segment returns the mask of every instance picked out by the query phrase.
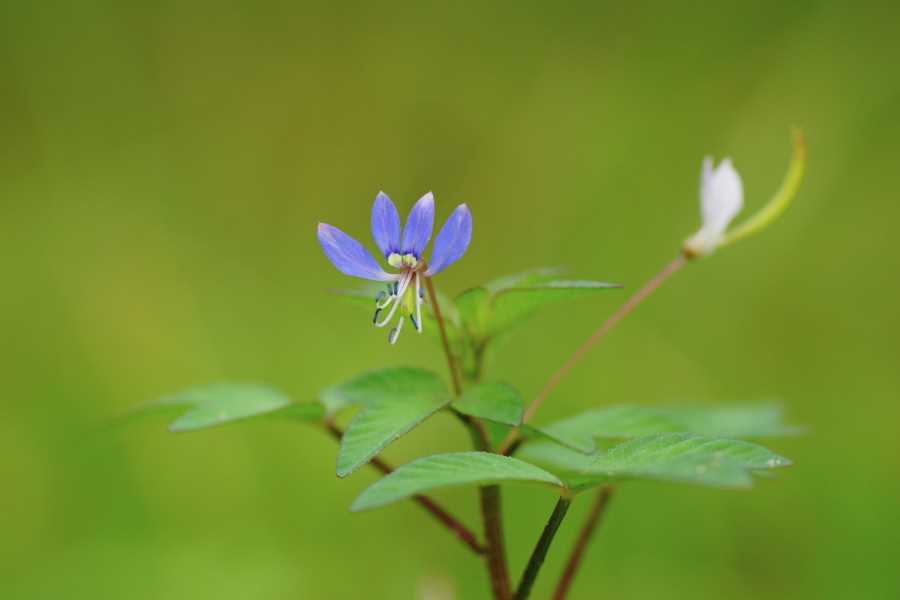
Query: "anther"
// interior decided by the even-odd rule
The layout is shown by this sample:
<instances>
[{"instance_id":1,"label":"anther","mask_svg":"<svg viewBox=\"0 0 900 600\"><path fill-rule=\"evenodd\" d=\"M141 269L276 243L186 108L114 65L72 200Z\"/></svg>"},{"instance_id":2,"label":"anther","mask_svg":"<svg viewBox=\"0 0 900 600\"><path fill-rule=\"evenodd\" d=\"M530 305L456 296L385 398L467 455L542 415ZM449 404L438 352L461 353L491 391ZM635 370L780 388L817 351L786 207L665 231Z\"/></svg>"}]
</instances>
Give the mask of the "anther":
<instances>
[{"instance_id":1,"label":"anther","mask_svg":"<svg viewBox=\"0 0 900 600\"><path fill-rule=\"evenodd\" d=\"M373 318L373 324L377 324L378 318L383 309L379 307L375 310Z\"/></svg>"}]
</instances>

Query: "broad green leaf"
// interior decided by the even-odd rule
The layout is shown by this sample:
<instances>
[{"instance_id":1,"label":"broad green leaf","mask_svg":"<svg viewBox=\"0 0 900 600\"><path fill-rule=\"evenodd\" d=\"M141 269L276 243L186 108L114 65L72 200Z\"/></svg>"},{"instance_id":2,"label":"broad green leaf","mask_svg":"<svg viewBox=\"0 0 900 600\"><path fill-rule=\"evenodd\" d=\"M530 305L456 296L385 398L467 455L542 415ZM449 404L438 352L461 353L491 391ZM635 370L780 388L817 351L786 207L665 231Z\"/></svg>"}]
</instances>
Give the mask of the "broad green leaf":
<instances>
[{"instance_id":1,"label":"broad green leaf","mask_svg":"<svg viewBox=\"0 0 900 600\"><path fill-rule=\"evenodd\" d=\"M540 428L546 433L580 447L592 448L597 438L629 438L667 432L686 432L709 436L733 438L762 437L773 437L799 432L798 428L788 426L782 422L783 410L776 403L762 403L727 406L711 406L651 407L631 405L609 407L591 410Z\"/></svg>"},{"instance_id":2,"label":"broad green leaf","mask_svg":"<svg viewBox=\"0 0 900 600\"><path fill-rule=\"evenodd\" d=\"M418 368L396 367L365 372L343 383L332 386L320 392L319 399L325 408L328 415L333 415L349 405L364 406L398 397L421 396L431 397L437 394L446 394L446 388L439 378L432 372Z\"/></svg>"},{"instance_id":3,"label":"broad green leaf","mask_svg":"<svg viewBox=\"0 0 900 600\"><path fill-rule=\"evenodd\" d=\"M495 336L518 322L531 316L542 308L560 301L588 296L602 291L622 287L617 284L596 281L576 280L556 280L532 285L507 288L494 295L490 304L488 320L485 331L486 336Z\"/></svg>"},{"instance_id":4,"label":"broad green leaf","mask_svg":"<svg viewBox=\"0 0 900 600\"><path fill-rule=\"evenodd\" d=\"M521 422L524 405L523 399L516 389L510 385L503 383L487 383L474 386L467 390L458 398L454 401L453 406L460 412L475 417L511 426L518 426Z\"/></svg>"},{"instance_id":5,"label":"broad green leaf","mask_svg":"<svg viewBox=\"0 0 900 600\"><path fill-rule=\"evenodd\" d=\"M545 438L532 441L520 447L517 454L522 458L537 465L547 468L560 475L564 480L568 482L577 477L581 477L584 471L588 469L596 454L580 452Z\"/></svg>"},{"instance_id":6,"label":"broad green leaf","mask_svg":"<svg viewBox=\"0 0 900 600\"><path fill-rule=\"evenodd\" d=\"M187 390L138 407L133 414L159 413L180 414L169 426L170 431L185 432L219 425L239 420L262 416L274 416L305 420L319 420L322 416L322 407L316 403L300 404L292 402L290 398L275 389L258 384L215 384L195 387Z\"/></svg>"},{"instance_id":7,"label":"broad green leaf","mask_svg":"<svg viewBox=\"0 0 900 600\"><path fill-rule=\"evenodd\" d=\"M681 433L667 433L630 440L596 456L583 471L585 479L578 487L624 479L637 479L681 482L720 487L749 487L752 483L752 471L788 466L790 461L759 445L744 441L705 437Z\"/></svg>"},{"instance_id":8,"label":"broad green leaf","mask_svg":"<svg viewBox=\"0 0 900 600\"><path fill-rule=\"evenodd\" d=\"M349 403L363 407L353 418L344 432L337 459L337 476L344 477L369 461L389 444L409 431L449 403L450 397L443 383L438 376L426 370L410 368L392 368L366 373L347 382L329 389L323 396L323 402L330 412Z\"/></svg>"},{"instance_id":9,"label":"broad green leaf","mask_svg":"<svg viewBox=\"0 0 900 600\"><path fill-rule=\"evenodd\" d=\"M485 485L512 482L545 484L560 488L564 486L556 476L535 466L514 458L483 452L463 452L428 456L404 465L367 488L353 503L351 510L360 511L375 508L437 488L464 485Z\"/></svg>"},{"instance_id":10,"label":"broad green leaf","mask_svg":"<svg viewBox=\"0 0 900 600\"><path fill-rule=\"evenodd\" d=\"M697 405L676 407L664 407L659 410L678 425L682 430L702 435L729 438L745 438L778 437L802 433L803 428L788 425L783 422L783 408L776 402L764 402L753 404L743 404L719 406L701 406Z\"/></svg>"}]
</instances>

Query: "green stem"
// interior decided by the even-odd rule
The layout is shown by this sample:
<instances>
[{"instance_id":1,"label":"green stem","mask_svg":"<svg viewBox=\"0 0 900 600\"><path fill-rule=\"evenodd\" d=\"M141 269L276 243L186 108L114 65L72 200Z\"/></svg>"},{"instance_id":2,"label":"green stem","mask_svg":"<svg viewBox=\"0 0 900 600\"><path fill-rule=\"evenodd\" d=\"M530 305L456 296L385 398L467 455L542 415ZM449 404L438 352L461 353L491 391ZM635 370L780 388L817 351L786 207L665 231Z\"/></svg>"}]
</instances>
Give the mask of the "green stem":
<instances>
[{"instance_id":1,"label":"green stem","mask_svg":"<svg viewBox=\"0 0 900 600\"><path fill-rule=\"evenodd\" d=\"M605 511L613 492L613 486L604 486L598 492L589 514L582 528L571 552L565 568L554 593L553 600L564 600L567 594L591 538Z\"/></svg>"},{"instance_id":2,"label":"green stem","mask_svg":"<svg viewBox=\"0 0 900 600\"><path fill-rule=\"evenodd\" d=\"M524 600L529 597L531 590L543 563L553 539L566 514L571 503L571 498L561 497L557 503L541 535L525 569L512 600Z\"/></svg>"}]
</instances>

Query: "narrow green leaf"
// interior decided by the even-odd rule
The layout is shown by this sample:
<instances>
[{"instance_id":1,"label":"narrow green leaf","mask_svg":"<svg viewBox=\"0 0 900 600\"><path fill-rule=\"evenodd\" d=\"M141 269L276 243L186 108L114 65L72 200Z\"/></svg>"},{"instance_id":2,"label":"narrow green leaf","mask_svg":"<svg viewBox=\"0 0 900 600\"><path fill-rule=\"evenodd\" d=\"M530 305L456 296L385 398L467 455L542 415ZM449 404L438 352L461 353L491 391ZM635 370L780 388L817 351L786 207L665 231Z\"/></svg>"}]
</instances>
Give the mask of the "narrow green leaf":
<instances>
[{"instance_id":1,"label":"narrow green leaf","mask_svg":"<svg viewBox=\"0 0 900 600\"><path fill-rule=\"evenodd\" d=\"M524 405L524 401L516 389L509 384L501 383L487 383L477 385L470 388L454 401L453 405L458 411L471 416L515 427L521 423Z\"/></svg>"},{"instance_id":2,"label":"narrow green leaf","mask_svg":"<svg viewBox=\"0 0 900 600\"><path fill-rule=\"evenodd\" d=\"M348 404L360 405L362 409L353 418L344 433L337 459L337 476L344 477L369 461L389 444L409 431L449 403L450 397L443 383L438 376L426 370L410 368L391 368L366 373L347 382L329 389L322 395L322 400L330 412Z\"/></svg>"},{"instance_id":3,"label":"narrow green leaf","mask_svg":"<svg viewBox=\"0 0 900 600\"><path fill-rule=\"evenodd\" d=\"M493 297L490 308L489 321L486 328L486 335L494 336L536 313L542 308L561 301L583 297L607 290L622 287L617 284L596 281L574 280L556 280L523 287L513 287L500 291Z\"/></svg>"},{"instance_id":4,"label":"narrow green leaf","mask_svg":"<svg viewBox=\"0 0 900 600\"><path fill-rule=\"evenodd\" d=\"M504 290L515 287L525 287L550 281L558 277L565 270L560 267L539 267L517 273L501 277L490 282L484 286L490 295L494 295Z\"/></svg>"},{"instance_id":5,"label":"narrow green leaf","mask_svg":"<svg viewBox=\"0 0 900 600\"><path fill-rule=\"evenodd\" d=\"M462 452L429 456L404 465L367 488L353 503L351 510L360 511L383 506L399 500L437 488L464 485L483 485L512 482L545 484L563 488L562 482L553 474L520 460L495 454L480 452Z\"/></svg>"},{"instance_id":6,"label":"narrow green leaf","mask_svg":"<svg viewBox=\"0 0 900 600\"><path fill-rule=\"evenodd\" d=\"M289 397L277 390L266 386L255 384L215 384L195 387L160 399L136 408L133 415L154 413L181 414L168 426L171 431L181 432L192 431L224 424L239 420L263 416L274 416L304 420L319 420L322 416L322 406L313 403L301 404L292 402Z\"/></svg>"}]
</instances>

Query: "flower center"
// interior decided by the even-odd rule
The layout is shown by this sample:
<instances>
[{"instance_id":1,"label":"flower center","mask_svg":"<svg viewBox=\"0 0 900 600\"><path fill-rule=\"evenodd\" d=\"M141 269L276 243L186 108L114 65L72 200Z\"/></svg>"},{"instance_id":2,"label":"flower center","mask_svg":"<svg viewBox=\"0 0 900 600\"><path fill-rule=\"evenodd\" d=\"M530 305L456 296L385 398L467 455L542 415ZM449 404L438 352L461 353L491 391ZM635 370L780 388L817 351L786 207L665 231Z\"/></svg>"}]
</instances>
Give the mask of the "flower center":
<instances>
[{"instance_id":1,"label":"flower center","mask_svg":"<svg viewBox=\"0 0 900 600\"><path fill-rule=\"evenodd\" d=\"M399 308L399 317L396 324L389 332L388 339L391 344L395 344L407 316L419 334L422 330L421 307L424 297L420 280L421 274L415 267L418 262L413 255L409 254L402 257L395 253L388 258L388 262L394 266L392 259L397 256L396 262L411 260L413 265L408 266L404 264L404 270L399 281L387 284L387 290L379 292L375 299L376 307L373 319L374 326L385 327L392 319ZM387 312L383 319L379 320L385 310Z\"/></svg>"},{"instance_id":2,"label":"flower center","mask_svg":"<svg viewBox=\"0 0 900 600\"><path fill-rule=\"evenodd\" d=\"M387 259L388 264L393 267L398 269L402 268L415 269L419 262L415 254L409 253L402 255L398 253L391 253Z\"/></svg>"}]
</instances>

